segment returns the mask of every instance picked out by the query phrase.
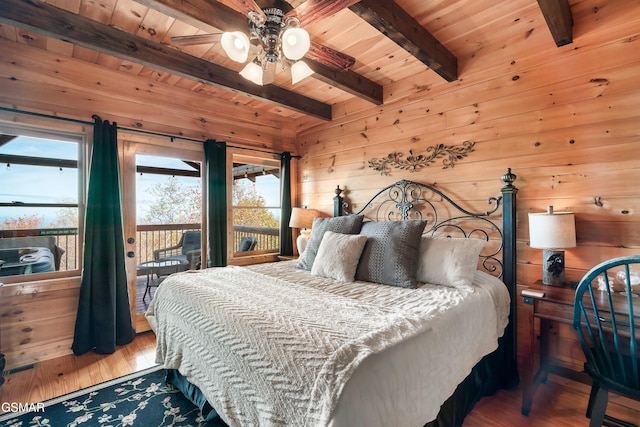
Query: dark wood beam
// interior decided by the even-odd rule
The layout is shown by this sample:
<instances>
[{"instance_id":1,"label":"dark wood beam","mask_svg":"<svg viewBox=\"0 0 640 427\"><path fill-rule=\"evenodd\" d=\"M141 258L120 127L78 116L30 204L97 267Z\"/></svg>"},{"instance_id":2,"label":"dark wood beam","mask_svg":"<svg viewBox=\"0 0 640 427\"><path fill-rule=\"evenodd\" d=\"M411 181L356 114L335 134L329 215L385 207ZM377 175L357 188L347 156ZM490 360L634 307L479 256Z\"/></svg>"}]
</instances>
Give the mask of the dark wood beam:
<instances>
[{"instance_id":1,"label":"dark wood beam","mask_svg":"<svg viewBox=\"0 0 640 427\"><path fill-rule=\"evenodd\" d=\"M246 30L248 27L248 18L244 15L233 9L217 1L205 0L135 0L136 2L202 30L209 33L217 33L221 31L227 31Z\"/></svg>"},{"instance_id":2,"label":"dark wood beam","mask_svg":"<svg viewBox=\"0 0 640 427\"><path fill-rule=\"evenodd\" d=\"M194 177L200 177L200 171L196 170L189 170L169 168L155 167L146 166L138 165L136 168L136 172L141 174L145 173L149 174L171 176Z\"/></svg>"},{"instance_id":3,"label":"dark wood beam","mask_svg":"<svg viewBox=\"0 0 640 427\"><path fill-rule=\"evenodd\" d=\"M0 22L23 28L100 52L186 78L228 90L325 120L332 120L332 106L273 85L257 86L241 77L237 72L149 40L131 34L55 7L38 0L4 0L0 12Z\"/></svg>"},{"instance_id":4,"label":"dark wood beam","mask_svg":"<svg viewBox=\"0 0 640 427\"><path fill-rule=\"evenodd\" d=\"M572 43L572 38L573 18L568 0L538 0L538 3L547 24L553 37L557 47Z\"/></svg>"},{"instance_id":5,"label":"dark wood beam","mask_svg":"<svg viewBox=\"0 0 640 427\"><path fill-rule=\"evenodd\" d=\"M138 2L162 13L208 32L247 30L247 18L240 13L216 1L196 0L135 0ZM327 67L315 67L310 64L314 59L316 63L322 56L319 52L320 48L315 47L313 51L305 61L315 71L314 78L337 87L356 96L378 105L383 103L382 95L383 91L382 86L352 71L337 72ZM315 58L311 54L316 54Z\"/></svg>"},{"instance_id":6,"label":"dark wood beam","mask_svg":"<svg viewBox=\"0 0 640 427\"><path fill-rule=\"evenodd\" d=\"M385 0L362 0L358 3L350 6L351 10L385 35L429 67L449 82L457 80L458 76L457 65L457 58L410 15L394 2Z\"/></svg>"},{"instance_id":7,"label":"dark wood beam","mask_svg":"<svg viewBox=\"0 0 640 427\"><path fill-rule=\"evenodd\" d=\"M78 163L76 160L58 159L37 157L5 154L0 154L0 164L6 164L38 166L62 168L77 168Z\"/></svg>"},{"instance_id":8,"label":"dark wood beam","mask_svg":"<svg viewBox=\"0 0 640 427\"><path fill-rule=\"evenodd\" d=\"M0 147L1 147L17 137L18 136L5 134L0 134Z\"/></svg>"},{"instance_id":9,"label":"dark wood beam","mask_svg":"<svg viewBox=\"0 0 640 427\"><path fill-rule=\"evenodd\" d=\"M382 105L384 100L382 86L350 70L346 71L341 71L330 68L318 62L306 58L305 61L314 72L313 77L328 84L330 84L345 91L377 105Z\"/></svg>"}]
</instances>

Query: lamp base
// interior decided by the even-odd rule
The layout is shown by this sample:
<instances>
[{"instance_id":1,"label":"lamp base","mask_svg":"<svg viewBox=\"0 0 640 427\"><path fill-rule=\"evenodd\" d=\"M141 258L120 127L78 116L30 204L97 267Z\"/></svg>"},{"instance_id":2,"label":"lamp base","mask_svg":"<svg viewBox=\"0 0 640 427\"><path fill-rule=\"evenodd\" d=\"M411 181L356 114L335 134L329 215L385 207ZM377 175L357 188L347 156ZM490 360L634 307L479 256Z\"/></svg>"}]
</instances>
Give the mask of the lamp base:
<instances>
[{"instance_id":1,"label":"lamp base","mask_svg":"<svg viewBox=\"0 0 640 427\"><path fill-rule=\"evenodd\" d=\"M296 245L298 250L298 254L302 256L302 254L306 248L308 241L310 237L311 233L308 229L304 229L300 231L300 235L297 237L296 241Z\"/></svg>"},{"instance_id":2,"label":"lamp base","mask_svg":"<svg viewBox=\"0 0 640 427\"><path fill-rule=\"evenodd\" d=\"M544 285L560 287L563 287L565 283L565 266L564 251L558 250L549 250L545 249L543 252L543 274L542 281Z\"/></svg>"}]
</instances>

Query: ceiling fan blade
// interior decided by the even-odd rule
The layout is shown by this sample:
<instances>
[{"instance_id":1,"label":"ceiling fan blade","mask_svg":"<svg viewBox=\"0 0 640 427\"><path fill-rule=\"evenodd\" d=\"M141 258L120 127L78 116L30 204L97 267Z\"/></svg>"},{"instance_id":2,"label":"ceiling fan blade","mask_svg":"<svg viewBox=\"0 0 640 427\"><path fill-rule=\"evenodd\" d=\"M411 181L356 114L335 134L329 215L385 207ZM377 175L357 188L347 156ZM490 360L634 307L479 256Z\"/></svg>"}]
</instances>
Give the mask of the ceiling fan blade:
<instances>
[{"instance_id":1,"label":"ceiling fan blade","mask_svg":"<svg viewBox=\"0 0 640 427\"><path fill-rule=\"evenodd\" d=\"M290 16L297 16L304 26L320 20L326 17L341 11L341 10L359 2L361 0L307 0L285 15L285 19Z\"/></svg>"},{"instance_id":2,"label":"ceiling fan blade","mask_svg":"<svg viewBox=\"0 0 640 427\"><path fill-rule=\"evenodd\" d=\"M355 58L313 41L311 41L311 45L309 51L304 56L308 58L332 68L342 71L346 71L352 68L355 63Z\"/></svg>"},{"instance_id":3,"label":"ceiling fan blade","mask_svg":"<svg viewBox=\"0 0 640 427\"><path fill-rule=\"evenodd\" d=\"M257 13L266 20L266 16L262 10L262 8L253 0L225 0L221 2L223 3L248 17L249 12L253 12Z\"/></svg>"},{"instance_id":4,"label":"ceiling fan blade","mask_svg":"<svg viewBox=\"0 0 640 427\"><path fill-rule=\"evenodd\" d=\"M216 33L212 34L205 34L182 36L177 36L171 37L171 41L174 45L181 46L188 46L195 45L212 43L216 43L220 41L222 33Z\"/></svg>"}]
</instances>

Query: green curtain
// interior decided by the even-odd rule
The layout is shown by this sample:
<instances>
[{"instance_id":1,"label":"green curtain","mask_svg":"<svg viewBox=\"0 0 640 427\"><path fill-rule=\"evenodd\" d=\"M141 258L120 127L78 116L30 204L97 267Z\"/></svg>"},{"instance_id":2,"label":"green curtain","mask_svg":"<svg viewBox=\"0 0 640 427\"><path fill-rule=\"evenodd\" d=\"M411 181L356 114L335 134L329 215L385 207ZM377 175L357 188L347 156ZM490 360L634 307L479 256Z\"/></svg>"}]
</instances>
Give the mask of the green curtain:
<instances>
[{"instance_id":1,"label":"green curtain","mask_svg":"<svg viewBox=\"0 0 640 427\"><path fill-rule=\"evenodd\" d=\"M117 126L94 116L93 146L90 166L86 209L83 266L79 299L72 350L77 355L85 353L91 349L100 354L114 353L117 345L129 344L135 336L130 310L125 263L125 253L121 207L120 178L117 145Z\"/></svg>"},{"instance_id":2,"label":"green curtain","mask_svg":"<svg viewBox=\"0 0 640 427\"><path fill-rule=\"evenodd\" d=\"M293 250L292 233L289 224L292 209L291 196L291 155L288 151L281 154L281 168L280 172L281 176L281 207L280 230L280 254L286 256L293 256Z\"/></svg>"},{"instance_id":3,"label":"green curtain","mask_svg":"<svg viewBox=\"0 0 640 427\"><path fill-rule=\"evenodd\" d=\"M227 265L227 202L226 143L212 140L207 140L204 144L205 166L208 192L207 199L207 215L208 247L209 255L206 263L207 267L221 267Z\"/></svg>"}]
</instances>

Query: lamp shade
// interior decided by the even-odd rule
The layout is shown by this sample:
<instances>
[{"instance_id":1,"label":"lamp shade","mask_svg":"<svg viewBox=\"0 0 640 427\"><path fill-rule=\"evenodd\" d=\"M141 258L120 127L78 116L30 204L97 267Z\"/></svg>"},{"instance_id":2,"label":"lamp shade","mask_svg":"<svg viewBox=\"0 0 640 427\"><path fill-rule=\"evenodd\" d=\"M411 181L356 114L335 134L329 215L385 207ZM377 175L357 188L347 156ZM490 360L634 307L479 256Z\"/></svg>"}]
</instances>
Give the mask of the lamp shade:
<instances>
[{"instance_id":1,"label":"lamp shade","mask_svg":"<svg viewBox=\"0 0 640 427\"><path fill-rule=\"evenodd\" d=\"M302 58L306 54L310 47L310 38L308 33L306 30L296 27L286 29L282 36L282 51L287 58L291 60L297 60Z\"/></svg>"},{"instance_id":2,"label":"lamp shade","mask_svg":"<svg viewBox=\"0 0 640 427\"><path fill-rule=\"evenodd\" d=\"M249 51L250 43L248 36L240 31L236 31L234 32L224 32L222 36L221 43L222 46L229 58L237 62L243 63L247 60Z\"/></svg>"},{"instance_id":3,"label":"lamp shade","mask_svg":"<svg viewBox=\"0 0 640 427\"><path fill-rule=\"evenodd\" d=\"M575 220L573 212L553 212L553 207L549 206L547 213L529 213L529 227L530 247L541 249L561 249L572 248L576 246Z\"/></svg>"},{"instance_id":4,"label":"lamp shade","mask_svg":"<svg viewBox=\"0 0 640 427\"><path fill-rule=\"evenodd\" d=\"M289 227L299 229L311 229L315 218L320 216L320 212L314 209L307 209L295 207L293 207L290 219Z\"/></svg>"},{"instance_id":5,"label":"lamp shade","mask_svg":"<svg viewBox=\"0 0 640 427\"><path fill-rule=\"evenodd\" d=\"M258 85L263 85L263 70L261 66L254 61L247 64L239 74L246 79L249 80Z\"/></svg>"},{"instance_id":6,"label":"lamp shade","mask_svg":"<svg viewBox=\"0 0 640 427\"><path fill-rule=\"evenodd\" d=\"M306 63L302 61L298 61L291 66L292 84L295 84L301 80L313 74L314 72Z\"/></svg>"}]
</instances>

